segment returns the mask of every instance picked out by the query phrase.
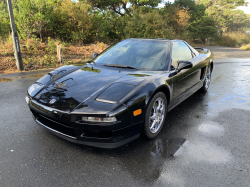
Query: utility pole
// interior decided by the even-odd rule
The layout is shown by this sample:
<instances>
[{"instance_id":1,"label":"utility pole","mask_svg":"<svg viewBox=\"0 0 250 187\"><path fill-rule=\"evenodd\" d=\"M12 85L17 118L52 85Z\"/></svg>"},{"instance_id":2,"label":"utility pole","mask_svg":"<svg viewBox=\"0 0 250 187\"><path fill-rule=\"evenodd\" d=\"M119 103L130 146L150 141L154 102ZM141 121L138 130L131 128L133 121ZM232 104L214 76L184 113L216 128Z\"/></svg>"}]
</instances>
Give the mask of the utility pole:
<instances>
[{"instance_id":1,"label":"utility pole","mask_svg":"<svg viewBox=\"0 0 250 187\"><path fill-rule=\"evenodd\" d=\"M19 70L23 70L23 64L22 60L20 47L19 42L18 35L16 29L14 18L12 5L11 0L7 0L8 9L9 13L11 29L12 29L12 35L11 33L13 43L14 53L16 60L16 65L18 69Z\"/></svg>"}]
</instances>

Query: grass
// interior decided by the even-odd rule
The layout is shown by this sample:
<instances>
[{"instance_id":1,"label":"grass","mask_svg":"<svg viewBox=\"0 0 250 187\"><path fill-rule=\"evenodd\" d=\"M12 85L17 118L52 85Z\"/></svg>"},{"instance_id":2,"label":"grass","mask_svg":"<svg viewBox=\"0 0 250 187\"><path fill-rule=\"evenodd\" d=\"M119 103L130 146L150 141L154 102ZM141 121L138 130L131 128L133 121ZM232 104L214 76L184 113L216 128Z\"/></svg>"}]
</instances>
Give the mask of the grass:
<instances>
[{"instance_id":1,"label":"grass","mask_svg":"<svg viewBox=\"0 0 250 187\"><path fill-rule=\"evenodd\" d=\"M9 78L0 78L0 82L9 82L13 80Z\"/></svg>"},{"instance_id":2,"label":"grass","mask_svg":"<svg viewBox=\"0 0 250 187\"><path fill-rule=\"evenodd\" d=\"M242 47L239 48L245 50L250 51L250 44L245 44L247 45L243 45Z\"/></svg>"},{"instance_id":3,"label":"grass","mask_svg":"<svg viewBox=\"0 0 250 187\"><path fill-rule=\"evenodd\" d=\"M57 58L57 44L61 45L63 60L64 64L69 65L71 64L76 65L84 65L88 61L92 59L92 54L96 52L99 53L109 46L103 43L100 43L82 46L63 43L63 42L50 39L45 43L40 41L40 40L35 38L31 38L23 41L20 41L20 45L22 54L23 64L26 71L27 71L52 68L56 68L62 65ZM18 72L15 64L16 62L14 57L13 46L11 36L5 41L0 41L1 45L0 46L0 74Z\"/></svg>"},{"instance_id":4,"label":"grass","mask_svg":"<svg viewBox=\"0 0 250 187\"><path fill-rule=\"evenodd\" d=\"M223 36L219 37L218 37L217 41L216 41L218 45L228 47L240 47L242 46L250 43L250 35L245 33L246 32L238 31L234 31L232 32L224 33Z\"/></svg>"},{"instance_id":5,"label":"grass","mask_svg":"<svg viewBox=\"0 0 250 187\"><path fill-rule=\"evenodd\" d=\"M20 45L21 49L24 68L26 68L26 71L39 70L43 69L56 68L63 65L58 61L57 56L57 43L61 46L64 64L67 65L84 65L88 61L92 59L92 54L96 52L99 53L109 46L103 43L100 43L88 45L75 45L52 39L48 38L47 42L43 42L39 39L34 37L29 39L20 41ZM5 41L0 40L0 74L18 72L16 66L16 62L14 57L13 46L11 36L10 34ZM212 45L218 45L228 47L239 47L245 50L250 50L250 35L247 34L241 31L235 31L233 32L224 33L223 36L219 36L217 41L213 41ZM193 45L193 43L190 44Z\"/></svg>"}]
</instances>

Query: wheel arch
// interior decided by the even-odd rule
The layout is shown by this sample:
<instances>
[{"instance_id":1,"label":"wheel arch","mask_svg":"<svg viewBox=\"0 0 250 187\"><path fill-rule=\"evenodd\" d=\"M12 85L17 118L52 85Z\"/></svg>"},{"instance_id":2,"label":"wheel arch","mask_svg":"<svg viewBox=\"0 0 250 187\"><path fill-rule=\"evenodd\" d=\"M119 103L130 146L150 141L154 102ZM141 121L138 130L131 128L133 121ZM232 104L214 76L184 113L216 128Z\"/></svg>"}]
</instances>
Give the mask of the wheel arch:
<instances>
[{"instance_id":1,"label":"wheel arch","mask_svg":"<svg viewBox=\"0 0 250 187\"><path fill-rule=\"evenodd\" d=\"M164 122L166 119L166 115L168 111L168 107L170 102L170 90L168 86L166 85L162 85L160 86L153 92L152 93L147 101L145 109L145 112L143 118L145 119L144 124L142 127L141 132L143 132L143 134L147 137L151 139L158 135L158 132L159 134L161 130L165 122ZM146 120L147 120L147 115L148 109L150 106L150 104L152 100L158 92L159 93L161 92L166 96L167 102L167 106L165 108L164 120L163 123L162 123L160 128L155 136L151 136L148 130L148 124Z\"/></svg>"},{"instance_id":2,"label":"wheel arch","mask_svg":"<svg viewBox=\"0 0 250 187\"><path fill-rule=\"evenodd\" d=\"M165 95L167 99L167 105L169 105L170 101L170 91L169 87L165 85L162 85L160 86L152 93L147 102L147 106L145 107L147 107L151 100L154 96L156 94L159 92L163 92Z\"/></svg>"}]
</instances>

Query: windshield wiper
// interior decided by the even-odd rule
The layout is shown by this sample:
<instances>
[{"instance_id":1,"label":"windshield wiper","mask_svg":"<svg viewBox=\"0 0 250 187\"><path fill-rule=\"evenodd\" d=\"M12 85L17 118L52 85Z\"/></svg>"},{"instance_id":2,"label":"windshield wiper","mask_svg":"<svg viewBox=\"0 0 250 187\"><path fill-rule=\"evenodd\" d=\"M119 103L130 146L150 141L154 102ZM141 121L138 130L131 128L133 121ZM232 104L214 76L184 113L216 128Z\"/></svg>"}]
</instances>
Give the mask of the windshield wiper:
<instances>
[{"instance_id":1,"label":"windshield wiper","mask_svg":"<svg viewBox=\"0 0 250 187\"><path fill-rule=\"evenodd\" d=\"M92 60L91 60L86 63L93 62L96 66L96 62Z\"/></svg>"},{"instance_id":2,"label":"windshield wiper","mask_svg":"<svg viewBox=\"0 0 250 187\"><path fill-rule=\"evenodd\" d=\"M140 70L140 68L137 68L130 66L119 64L106 64L103 66L112 67L125 68L131 69L135 69Z\"/></svg>"}]
</instances>

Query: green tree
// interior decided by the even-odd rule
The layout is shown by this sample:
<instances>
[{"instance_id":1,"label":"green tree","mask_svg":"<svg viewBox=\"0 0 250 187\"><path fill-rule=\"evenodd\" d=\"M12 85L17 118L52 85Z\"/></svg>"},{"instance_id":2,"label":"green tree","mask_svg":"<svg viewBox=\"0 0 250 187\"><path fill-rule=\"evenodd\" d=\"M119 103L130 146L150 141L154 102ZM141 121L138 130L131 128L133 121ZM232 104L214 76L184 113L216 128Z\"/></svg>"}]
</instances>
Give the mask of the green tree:
<instances>
[{"instance_id":1,"label":"green tree","mask_svg":"<svg viewBox=\"0 0 250 187\"><path fill-rule=\"evenodd\" d=\"M190 10L191 19L189 20L192 22L196 20L198 20L202 18L202 17L206 15L205 10L206 12L206 8L205 5L201 4L196 4L194 8Z\"/></svg>"},{"instance_id":2,"label":"green tree","mask_svg":"<svg viewBox=\"0 0 250 187\"><path fill-rule=\"evenodd\" d=\"M142 9L138 9L134 14L132 18L127 17L123 18L122 18L126 24L126 26L125 26L122 34L123 34L124 38L173 38L173 30L170 26L168 21L165 17L160 14L158 9L155 9L151 11L146 13L142 13L143 11Z\"/></svg>"},{"instance_id":3,"label":"green tree","mask_svg":"<svg viewBox=\"0 0 250 187\"><path fill-rule=\"evenodd\" d=\"M194 39L200 39L205 45L206 39L208 39L213 38L217 36L217 31L215 27L215 22L212 17L205 16L198 20L193 22L189 27L190 32L190 36Z\"/></svg>"},{"instance_id":4,"label":"green tree","mask_svg":"<svg viewBox=\"0 0 250 187\"><path fill-rule=\"evenodd\" d=\"M224 7L226 9L234 9L238 7L239 6L247 6L248 4L249 3L245 0L215 0L217 1L213 0L196 0L197 3L201 3L205 5L207 7L213 7L214 5Z\"/></svg>"},{"instance_id":5,"label":"green tree","mask_svg":"<svg viewBox=\"0 0 250 187\"><path fill-rule=\"evenodd\" d=\"M174 0L176 1L172 4L175 6L180 8L180 9L188 11L188 12L190 16L189 22L188 29L190 33L187 33L187 35L192 36L195 36L199 30L200 29L195 27L200 24L201 19L202 21L204 16L205 16L205 12L206 8L205 5L201 4L195 4L197 3L193 0ZM176 28L176 27L177 26L173 27ZM188 38L187 36L185 37ZM192 38L195 39L197 38Z\"/></svg>"},{"instance_id":6,"label":"green tree","mask_svg":"<svg viewBox=\"0 0 250 187\"><path fill-rule=\"evenodd\" d=\"M11 30L10 28L10 24L8 12L7 6L6 2L1 0L0 3L0 37L5 38L6 38L8 34Z\"/></svg>"},{"instance_id":7,"label":"green tree","mask_svg":"<svg viewBox=\"0 0 250 187\"><path fill-rule=\"evenodd\" d=\"M179 5L181 9L182 8L186 9L189 8L187 9L192 10L196 9L194 8L196 5L196 4L194 0L175 0L173 4L177 6Z\"/></svg>"},{"instance_id":8,"label":"green tree","mask_svg":"<svg viewBox=\"0 0 250 187\"><path fill-rule=\"evenodd\" d=\"M92 27L91 29L93 33L93 37L95 37L95 41L98 42L102 41L106 42L110 40L112 40L118 37L115 32L116 28L115 30L114 26L117 16L113 13L115 12L105 11L101 11L98 9L94 11L92 18Z\"/></svg>"},{"instance_id":9,"label":"green tree","mask_svg":"<svg viewBox=\"0 0 250 187\"><path fill-rule=\"evenodd\" d=\"M53 16L55 20L54 22L53 31L55 35L60 37L63 41L72 42L76 42L81 43L88 42L93 39L89 36L91 35L92 21L91 22L92 15L89 11L90 7L88 3L85 1L79 2L77 3L70 0L65 0L59 5L54 9Z\"/></svg>"},{"instance_id":10,"label":"green tree","mask_svg":"<svg viewBox=\"0 0 250 187\"><path fill-rule=\"evenodd\" d=\"M89 0L92 6L103 10L112 10L120 16L129 15L131 18L133 14L133 11L140 7L146 6L155 7L162 1L160 0L107 0Z\"/></svg>"},{"instance_id":11,"label":"green tree","mask_svg":"<svg viewBox=\"0 0 250 187\"><path fill-rule=\"evenodd\" d=\"M228 31L232 31L243 30L241 29L246 28L250 26L250 22L247 16L244 12L245 11L239 10L231 10L230 9L229 14L227 17L228 17L227 29Z\"/></svg>"},{"instance_id":12,"label":"green tree","mask_svg":"<svg viewBox=\"0 0 250 187\"><path fill-rule=\"evenodd\" d=\"M167 20L169 26L173 29L174 33L173 32L174 36L180 39L187 39L186 37L187 33L187 29L189 25L190 21L189 22L190 18L189 9L187 8L183 8L182 6L174 4L167 3L164 8L160 10L160 11L163 16L165 20Z\"/></svg>"},{"instance_id":13,"label":"green tree","mask_svg":"<svg viewBox=\"0 0 250 187\"><path fill-rule=\"evenodd\" d=\"M250 14L245 15L247 16L249 23L249 24L246 29L246 30L250 30Z\"/></svg>"},{"instance_id":14,"label":"green tree","mask_svg":"<svg viewBox=\"0 0 250 187\"><path fill-rule=\"evenodd\" d=\"M39 36L41 40L43 38L43 34L45 31L52 18L52 16L53 6L46 0L17 0L16 4L15 5L14 13L17 27L20 32L21 36L24 38L30 38L32 34Z\"/></svg>"},{"instance_id":15,"label":"green tree","mask_svg":"<svg viewBox=\"0 0 250 187\"><path fill-rule=\"evenodd\" d=\"M206 13L210 16L215 20L217 29L220 33L221 36L223 32L226 32L230 24L230 18L234 12L232 10L236 8L238 7L236 6L246 6L247 4L248 3L244 0L215 0L217 1L211 0L197 0L198 3L203 4L206 6Z\"/></svg>"}]
</instances>

